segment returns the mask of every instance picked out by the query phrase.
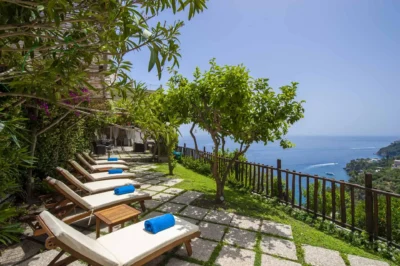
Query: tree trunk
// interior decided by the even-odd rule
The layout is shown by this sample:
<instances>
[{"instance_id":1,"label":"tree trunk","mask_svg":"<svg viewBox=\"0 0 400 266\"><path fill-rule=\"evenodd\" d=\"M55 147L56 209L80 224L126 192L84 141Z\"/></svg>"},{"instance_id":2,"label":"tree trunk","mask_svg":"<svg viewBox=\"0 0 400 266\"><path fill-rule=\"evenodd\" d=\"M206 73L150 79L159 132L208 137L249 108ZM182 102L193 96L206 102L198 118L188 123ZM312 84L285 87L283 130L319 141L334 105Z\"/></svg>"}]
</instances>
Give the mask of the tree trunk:
<instances>
[{"instance_id":1,"label":"tree trunk","mask_svg":"<svg viewBox=\"0 0 400 266\"><path fill-rule=\"evenodd\" d=\"M215 146L214 151L213 161L212 166L212 174L215 180L216 184L216 189L217 187L216 194L216 200L215 198L216 203L223 203L225 199L224 196L224 184L219 174L218 155L218 146L216 141L214 141Z\"/></svg>"},{"instance_id":2,"label":"tree trunk","mask_svg":"<svg viewBox=\"0 0 400 266\"><path fill-rule=\"evenodd\" d=\"M33 168L33 164L32 167L28 169L28 175L26 183L27 201L28 203L34 200L32 199L34 187ZM30 156L34 157L35 155L36 146L37 142L37 136L36 134L37 130L35 127L32 133L32 142L30 146Z\"/></svg>"},{"instance_id":3,"label":"tree trunk","mask_svg":"<svg viewBox=\"0 0 400 266\"><path fill-rule=\"evenodd\" d=\"M224 192L224 183L220 180L216 180L217 189L216 193L216 197L215 199L216 203L220 204L224 202L225 201Z\"/></svg>"},{"instance_id":4,"label":"tree trunk","mask_svg":"<svg viewBox=\"0 0 400 266\"><path fill-rule=\"evenodd\" d=\"M168 159L169 174L169 175L173 175L173 171L174 169L172 163L170 159Z\"/></svg>"}]
</instances>

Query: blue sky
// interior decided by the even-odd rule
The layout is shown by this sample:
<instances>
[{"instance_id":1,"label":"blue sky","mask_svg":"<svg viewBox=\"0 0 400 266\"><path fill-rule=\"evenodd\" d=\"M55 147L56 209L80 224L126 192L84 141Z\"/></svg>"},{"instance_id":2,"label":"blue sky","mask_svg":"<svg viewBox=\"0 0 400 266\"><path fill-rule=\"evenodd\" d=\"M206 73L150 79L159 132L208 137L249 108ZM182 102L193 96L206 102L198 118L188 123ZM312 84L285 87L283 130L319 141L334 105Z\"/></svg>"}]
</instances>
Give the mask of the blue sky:
<instances>
[{"instance_id":1,"label":"blue sky","mask_svg":"<svg viewBox=\"0 0 400 266\"><path fill-rule=\"evenodd\" d=\"M333 1L309 0L245 0L210 0L208 4L208 10L186 23L181 32L181 51L180 72L190 78L196 66L206 69L211 58L216 57L218 64L243 64L250 70L253 77L266 77L270 79L270 85L276 89L293 81L299 82L298 99L305 99L305 118L292 127L290 135L400 135L400 122L398 118L400 111L400 1L337 0ZM164 84L168 78L168 72L164 71L162 80L158 80L155 71L147 73L149 53L145 50L126 56L133 64L132 77L152 85ZM176 15L167 12L159 18L171 22L177 19L186 19L186 14Z\"/></svg>"}]
</instances>

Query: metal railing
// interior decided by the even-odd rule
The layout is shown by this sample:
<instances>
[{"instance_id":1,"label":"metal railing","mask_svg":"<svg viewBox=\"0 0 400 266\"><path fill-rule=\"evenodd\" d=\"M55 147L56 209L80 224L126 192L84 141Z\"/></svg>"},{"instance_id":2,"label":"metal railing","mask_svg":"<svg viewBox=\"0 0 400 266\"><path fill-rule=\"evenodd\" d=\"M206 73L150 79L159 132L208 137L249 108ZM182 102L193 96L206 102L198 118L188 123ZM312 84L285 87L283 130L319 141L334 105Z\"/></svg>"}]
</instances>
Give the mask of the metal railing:
<instances>
[{"instance_id":1,"label":"metal railing","mask_svg":"<svg viewBox=\"0 0 400 266\"><path fill-rule=\"evenodd\" d=\"M365 182L364 186L339 180L309 174L281 168L281 160L278 158L276 166L272 166L244 161L235 161L230 175L235 181L248 188L253 192L268 197L275 197L280 201L292 207L306 211L315 217L320 217L352 231L366 231L369 235L371 240L380 239L400 248L400 195L372 188L372 174L365 174ZM206 152L205 148L199 152L185 145L176 148L184 156L210 163L214 160L212 153ZM218 157L219 170L229 163L232 159Z\"/></svg>"}]
</instances>

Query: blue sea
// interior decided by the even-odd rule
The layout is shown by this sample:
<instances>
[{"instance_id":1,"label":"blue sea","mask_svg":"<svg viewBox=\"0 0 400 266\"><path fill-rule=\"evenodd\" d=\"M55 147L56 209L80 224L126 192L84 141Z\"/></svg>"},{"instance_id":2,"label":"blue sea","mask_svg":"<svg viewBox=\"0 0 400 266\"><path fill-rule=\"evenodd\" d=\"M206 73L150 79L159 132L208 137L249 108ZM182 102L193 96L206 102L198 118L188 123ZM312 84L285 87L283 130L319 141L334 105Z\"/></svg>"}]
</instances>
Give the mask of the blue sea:
<instances>
[{"instance_id":1,"label":"blue sea","mask_svg":"<svg viewBox=\"0 0 400 266\"><path fill-rule=\"evenodd\" d=\"M276 159L282 159L282 168L310 174L314 175L325 176L327 172L333 173L335 176L327 176L339 180L348 180L349 177L343 168L353 159L362 158L380 158L375 154L380 148L388 145L399 138L398 136L363 136L359 137L355 136L292 136L287 138L297 146L290 149L282 149L278 143L271 143L265 146L260 143L254 143L250 148L246 154L248 161L270 165L276 165ZM208 135L202 134L197 137L199 149L205 147L207 151L211 151L213 146L212 140ZM195 148L191 136L183 135L180 139L180 145L186 142L187 147ZM226 147L232 150L240 146L231 141L227 141Z\"/></svg>"}]
</instances>

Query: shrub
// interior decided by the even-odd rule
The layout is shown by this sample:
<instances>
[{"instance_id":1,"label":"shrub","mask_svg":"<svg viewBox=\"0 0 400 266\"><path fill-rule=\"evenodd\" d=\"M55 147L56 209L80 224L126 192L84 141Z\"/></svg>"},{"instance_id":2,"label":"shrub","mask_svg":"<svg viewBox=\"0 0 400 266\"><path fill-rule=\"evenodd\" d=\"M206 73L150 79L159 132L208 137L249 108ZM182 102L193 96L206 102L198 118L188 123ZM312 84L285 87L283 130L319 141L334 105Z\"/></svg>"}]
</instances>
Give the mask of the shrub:
<instances>
[{"instance_id":1,"label":"shrub","mask_svg":"<svg viewBox=\"0 0 400 266\"><path fill-rule=\"evenodd\" d=\"M23 231L20 224L15 222L15 218L19 213L16 208L7 203L4 203L0 205L0 244L7 245L14 243L19 241L19 237L18 237Z\"/></svg>"},{"instance_id":2,"label":"shrub","mask_svg":"<svg viewBox=\"0 0 400 266\"><path fill-rule=\"evenodd\" d=\"M202 160L197 160L190 157L183 157L181 160L181 164L187 168L192 170L198 173L203 175L210 176L211 174L211 168L210 163L207 162Z\"/></svg>"}]
</instances>

